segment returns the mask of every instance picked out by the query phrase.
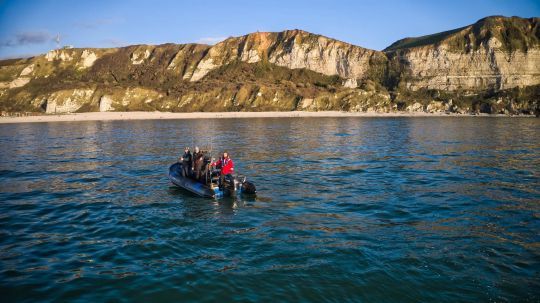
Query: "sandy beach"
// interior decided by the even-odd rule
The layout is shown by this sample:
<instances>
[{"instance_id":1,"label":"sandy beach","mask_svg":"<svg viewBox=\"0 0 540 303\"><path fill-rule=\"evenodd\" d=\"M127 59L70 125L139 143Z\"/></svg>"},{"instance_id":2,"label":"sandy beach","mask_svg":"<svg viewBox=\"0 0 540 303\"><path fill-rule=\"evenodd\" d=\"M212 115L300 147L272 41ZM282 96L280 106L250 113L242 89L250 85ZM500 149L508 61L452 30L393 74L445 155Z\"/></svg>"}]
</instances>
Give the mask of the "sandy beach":
<instances>
[{"instance_id":1,"label":"sandy beach","mask_svg":"<svg viewBox=\"0 0 540 303\"><path fill-rule=\"evenodd\" d=\"M380 113L352 112L328 111L311 112L303 111L290 111L288 112L203 112L183 113L161 112L99 112L77 113L54 115L42 115L15 117L0 117L0 124L5 123L24 123L47 122L99 121L126 120L148 120L171 119L204 119L227 118L279 118L302 117L475 117L479 116L500 117L508 117L505 115L488 115L484 114L480 115L438 113L408 112ZM529 116L518 116L521 117L531 117Z\"/></svg>"}]
</instances>

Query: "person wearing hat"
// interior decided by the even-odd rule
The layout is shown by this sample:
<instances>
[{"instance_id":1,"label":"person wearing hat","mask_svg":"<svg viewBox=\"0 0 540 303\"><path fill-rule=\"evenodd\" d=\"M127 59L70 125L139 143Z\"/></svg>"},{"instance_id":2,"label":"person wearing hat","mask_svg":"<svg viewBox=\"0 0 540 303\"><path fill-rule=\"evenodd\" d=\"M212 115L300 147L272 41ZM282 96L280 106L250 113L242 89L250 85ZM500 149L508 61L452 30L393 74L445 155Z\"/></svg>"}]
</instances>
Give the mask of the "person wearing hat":
<instances>
[{"instance_id":1,"label":"person wearing hat","mask_svg":"<svg viewBox=\"0 0 540 303\"><path fill-rule=\"evenodd\" d=\"M222 188L223 187L223 183L225 178L231 178L234 171L234 163L230 157L229 156L227 152L224 152L222 157L217 161L211 164L212 166L216 166L217 168L221 168L220 179L219 187Z\"/></svg>"},{"instance_id":2,"label":"person wearing hat","mask_svg":"<svg viewBox=\"0 0 540 303\"><path fill-rule=\"evenodd\" d=\"M182 176L185 177L191 177L192 172L191 167L192 169L192 157L189 147L185 147L184 153L182 157L178 160L180 160L182 164Z\"/></svg>"}]
</instances>

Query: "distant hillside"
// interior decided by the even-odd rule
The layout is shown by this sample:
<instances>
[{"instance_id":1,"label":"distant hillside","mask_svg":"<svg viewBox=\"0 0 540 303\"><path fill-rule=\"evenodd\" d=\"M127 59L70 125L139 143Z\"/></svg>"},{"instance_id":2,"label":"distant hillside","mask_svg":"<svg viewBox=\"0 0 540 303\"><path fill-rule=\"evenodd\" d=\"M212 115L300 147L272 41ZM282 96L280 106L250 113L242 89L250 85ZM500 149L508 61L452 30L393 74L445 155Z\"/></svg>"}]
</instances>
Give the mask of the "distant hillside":
<instances>
[{"instance_id":1,"label":"distant hillside","mask_svg":"<svg viewBox=\"0 0 540 303\"><path fill-rule=\"evenodd\" d=\"M461 28L455 29L434 34L418 37L408 37L397 41L393 43L388 47L382 51L388 52L403 49L422 46L429 45L434 45L440 43L446 39L459 32L467 27L463 27Z\"/></svg>"},{"instance_id":2,"label":"distant hillside","mask_svg":"<svg viewBox=\"0 0 540 303\"><path fill-rule=\"evenodd\" d=\"M484 18L473 24L468 26L439 33L418 37L407 38L396 41L384 50L386 52L429 45L439 45L445 43L457 50L468 50L477 49L483 44L487 43L490 39L494 38L501 42L501 48L505 50L512 51L518 50L525 51L531 48L538 47L540 38L540 29L539 24L540 18L532 18L526 19L515 17L492 16Z\"/></svg>"},{"instance_id":3,"label":"distant hillside","mask_svg":"<svg viewBox=\"0 0 540 303\"><path fill-rule=\"evenodd\" d=\"M390 112L399 110L438 112L529 114L539 112L540 78L540 52L538 18L496 17L483 18L470 26L422 37L402 39L394 43L382 52L368 49L300 30L289 30L281 32L258 32L239 37L232 37L215 45L191 44L137 45L119 48L68 48L52 50L46 54L31 58L0 61L0 108L4 113L25 112L59 113L93 111L199 111L328 110Z\"/></svg>"},{"instance_id":4,"label":"distant hillside","mask_svg":"<svg viewBox=\"0 0 540 303\"><path fill-rule=\"evenodd\" d=\"M494 95L504 90L537 86L540 82L540 39L539 18L526 18L494 16L485 18L469 26L436 34L414 38L408 38L395 42L385 50L391 66L387 84L388 89L410 94L410 92L429 91L451 92L455 95L472 95L480 93ZM533 107L537 107L537 97L527 101Z\"/></svg>"}]
</instances>

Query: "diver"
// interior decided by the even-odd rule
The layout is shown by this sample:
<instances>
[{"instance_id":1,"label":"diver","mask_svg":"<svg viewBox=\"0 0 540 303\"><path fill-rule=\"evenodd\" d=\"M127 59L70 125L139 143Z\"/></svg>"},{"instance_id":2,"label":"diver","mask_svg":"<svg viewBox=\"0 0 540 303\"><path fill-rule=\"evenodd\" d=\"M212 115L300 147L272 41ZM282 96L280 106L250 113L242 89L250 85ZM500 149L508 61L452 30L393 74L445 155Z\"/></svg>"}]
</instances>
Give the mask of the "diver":
<instances>
[{"instance_id":1,"label":"diver","mask_svg":"<svg viewBox=\"0 0 540 303\"><path fill-rule=\"evenodd\" d=\"M200 151L198 146L196 146L193 155L193 165L194 177L198 182L201 178L201 173L203 168L204 162L204 153Z\"/></svg>"},{"instance_id":2,"label":"diver","mask_svg":"<svg viewBox=\"0 0 540 303\"><path fill-rule=\"evenodd\" d=\"M224 152L222 157L216 162L212 163L211 165L221 169L219 181L219 188L222 189L223 187L224 182L225 178L232 180L232 174L234 171L234 162L229 156L227 152Z\"/></svg>"},{"instance_id":3,"label":"diver","mask_svg":"<svg viewBox=\"0 0 540 303\"><path fill-rule=\"evenodd\" d=\"M185 177L191 177L192 173L191 169L192 167L192 156L188 146L187 148L186 146L183 156L179 159L181 161L182 165L182 176Z\"/></svg>"}]
</instances>

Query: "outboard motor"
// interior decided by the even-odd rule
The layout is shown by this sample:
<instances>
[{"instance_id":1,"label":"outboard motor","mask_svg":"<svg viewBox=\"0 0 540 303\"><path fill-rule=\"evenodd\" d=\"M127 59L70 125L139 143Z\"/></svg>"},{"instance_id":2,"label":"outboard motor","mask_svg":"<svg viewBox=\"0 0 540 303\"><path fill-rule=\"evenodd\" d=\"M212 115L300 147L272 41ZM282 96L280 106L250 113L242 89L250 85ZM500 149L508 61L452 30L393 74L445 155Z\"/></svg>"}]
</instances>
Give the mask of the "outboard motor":
<instances>
[{"instance_id":1,"label":"outboard motor","mask_svg":"<svg viewBox=\"0 0 540 303\"><path fill-rule=\"evenodd\" d=\"M231 191L241 192L243 194L253 195L256 194L256 189L254 184L248 181L246 181L246 177L242 175L238 175L236 176L232 176L232 178L226 178L224 184L225 182L225 187L229 189Z\"/></svg>"},{"instance_id":2,"label":"outboard motor","mask_svg":"<svg viewBox=\"0 0 540 303\"><path fill-rule=\"evenodd\" d=\"M254 184L248 181L246 181L242 183L241 187L242 189L242 193L250 195L255 195L256 193L256 188Z\"/></svg>"},{"instance_id":3,"label":"outboard motor","mask_svg":"<svg viewBox=\"0 0 540 303\"><path fill-rule=\"evenodd\" d=\"M237 177L236 175L234 179L235 183L235 187L236 191L241 190L241 193L246 194L253 195L256 193L256 189L254 184L246 180L246 177L242 175L238 175Z\"/></svg>"},{"instance_id":4,"label":"outboard motor","mask_svg":"<svg viewBox=\"0 0 540 303\"><path fill-rule=\"evenodd\" d=\"M239 176L235 176L234 179L235 190L237 191L241 189L242 184L246 181L246 177L242 175L237 175Z\"/></svg>"}]
</instances>

